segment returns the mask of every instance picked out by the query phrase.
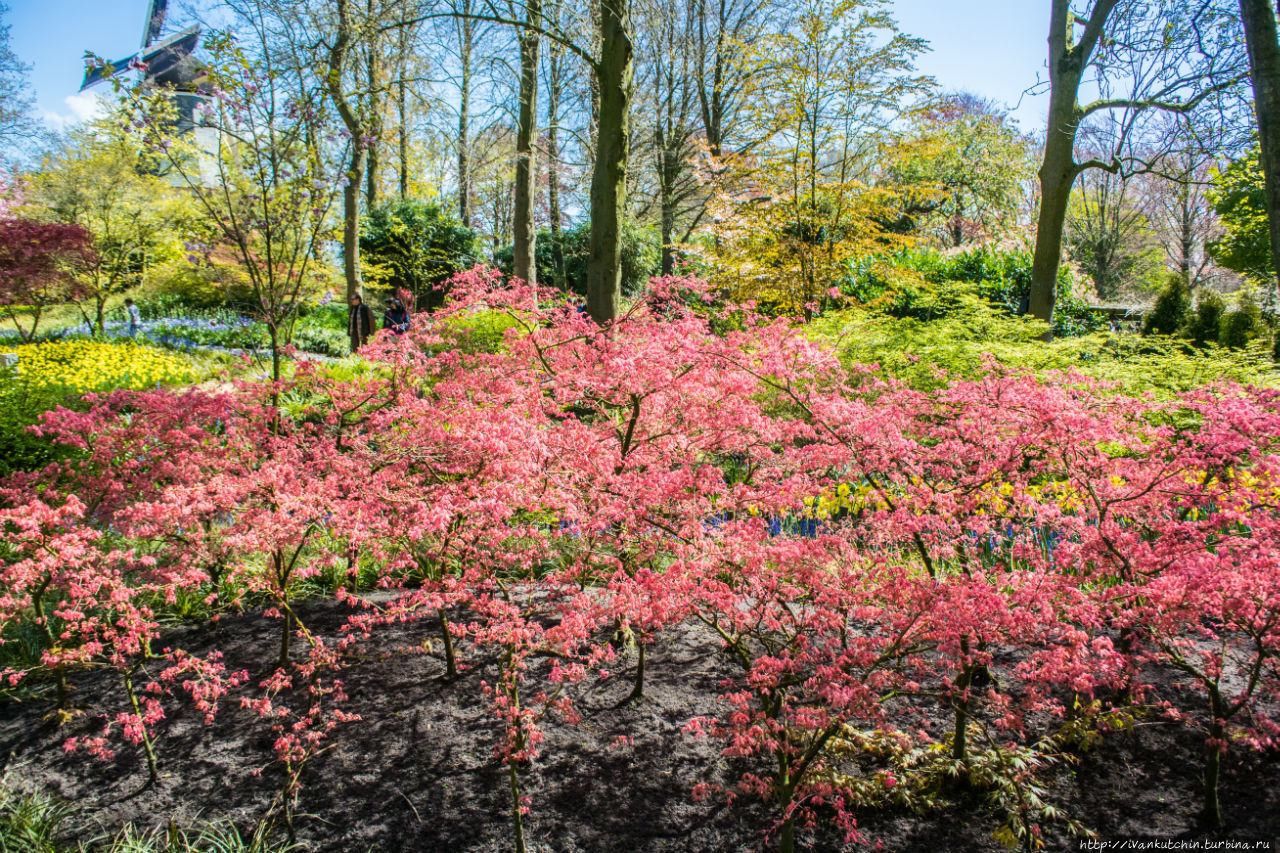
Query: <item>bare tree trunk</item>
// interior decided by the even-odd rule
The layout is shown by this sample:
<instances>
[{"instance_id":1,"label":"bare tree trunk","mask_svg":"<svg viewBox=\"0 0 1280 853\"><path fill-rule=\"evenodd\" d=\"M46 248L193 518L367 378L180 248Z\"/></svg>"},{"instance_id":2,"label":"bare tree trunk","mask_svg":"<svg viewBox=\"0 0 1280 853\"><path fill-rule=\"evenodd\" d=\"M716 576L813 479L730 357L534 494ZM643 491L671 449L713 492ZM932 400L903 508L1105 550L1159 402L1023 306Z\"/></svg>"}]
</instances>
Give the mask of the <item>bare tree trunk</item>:
<instances>
[{"instance_id":1,"label":"bare tree trunk","mask_svg":"<svg viewBox=\"0 0 1280 853\"><path fill-rule=\"evenodd\" d=\"M955 210L951 225L951 237L953 247L957 248L961 246L964 240L963 217L963 197L958 193L954 196Z\"/></svg>"},{"instance_id":2,"label":"bare tree trunk","mask_svg":"<svg viewBox=\"0 0 1280 853\"><path fill-rule=\"evenodd\" d=\"M348 302L353 295L363 295L360 261L359 230L361 182L369 150L359 145L353 151L347 170L347 183L343 191L343 256Z\"/></svg>"},{"instance_id":3,"label":"bare tree trunk","mask_svg":"<svg viewBox=\"0 0 1280 853\"><path fill-rule=\"evenodd\" d=\"M1228 716L1226 706L1216 685L1210 685L1211 720L1206 747L1206 760L1203 781L1203 819L1210 828L1220 830L1223 825L1219 796L1219 784L1221 772L1221 757L1226 738L1224 721Z\"/></svg>"},{"instance_id":4,"label":"bare tree trunk","mask_svg":"<svg viewBox=\"0 0 1280 853\"><path fill-rule=\"evenodd\" d=\"M407 81L410 33L408 26L402 26L399 31L398 48L400 65L397 86L398 144L398 192L400 201L407 199L409 192L408 164L409 158L409 139L407 97Z\"/></svg>"},{"instance_id":5,"label":"bare tree trunk","mask_svg":"<svg viewBox=\"0 0 1280 853\"><path fill-rule=\"evenodd\" d=\"M722 155L724 107L723 92L725 82L725 26L728 20L728 11L725 0L714 0L717 16L713 42L709 43L707 28L707 0L696 0L698 21L697 49L702 76L698 90L705 134L711 156L718 159ZM708 60L711 67L707 68Z\"/></svg>"},{"instance_id":6,"label":"bare tree trunk","mask_svg":"<svg viewBox=\"0 0 1280 853\"><path fill-rule=\"evenodd\" d=\"M1194 77L1181 76L1181 69L1205 57L1206 46L1198 35L1181 38L1167 13L1186 5L1127 3L1122 0L1093 0L1086 18L1074 14L1071 0L1052 0L1049 45L1050 106L1044 157L1040 171L1042 195L1029 306L1036 318L1051 322L1053 317L1065 211L1072 183L1085 170L1098 168L1124 176L1124 150L1136 116L1148 111L1188 116L1209 97L1230 91L1249 75L1229 61ZM1078 102L1080 85L1100 45L1107 45L1099 61L1124 78L1125 62L1142 62L1139 58L1145 51L1161 51L1163 68L1150 75L1132 74L1120 85L1133 85L1132 93L1122 97L1103 96L1083 106ZM1110 154L1076 163L1072 151L1082 122L1091 114L1126 112ZM1195 82L1198 92L1169 99L1164 96L1174 88ZM1270 23L1270 50L1276 52L1274 20L1269 9L1264 12ZM1264 7L1268 0L1241 0L1242 6ZM1097 68L1098 73L1105 76L1107 68Z\"/></svg>"},{"instance_id":7,"label":"bare tree trunk","mask_svg":"<svg viewBox=\"0 0 1280 853\"><path fill-rule=\"evenodd\" d=\"M1071 152L1071 139L1046 142L1046 159L1040 170L1041 203L1037 224L1037 233L1030 290L1029 311L1033 316L1046 322L1052 322L1056 297L1056 286L1062 251L1063 235L1071 189L1077 174Z\"/></svg>"},{"instance_id":8,"label":"bare tree trunk","mask_svg":"<svg viewBox=\"0 0 1280 853\"><path fill-rule=\"evenodd\" d=\"M536 285L536 270L535 251L536 233L533 212L536 171L536 163L533 145L537 122L538 53L541 37L535 30L541 27L541 0L526 0L526 26L519 32L520 76L520 88L516 146L516 158L514 204L513 276Z\"/></svg>"},{"instance_id":9,"label":"bare tree trunk","mask_svg":"<svg viewBox=\"0 0 1280 853\"><path fill-rule=\"evenodd\" d=\"M471 92L471 65L474 35L474 19L461 16L458 21L460 68L459 90L458 157L458 193L459 215L463 225L469 228L473 226L473 214L471 202L470 146L469 129L469 112ZM470 0L464 0L461 6L462 14L470 14Z\"/></svg>"},{"instance_id":10,"label":"bare tree trunk","mask_svg":"<svg viewBox=\"0 0 1280 853\"><path fill-rule=\"evenodd\" d=\"M1192 272L1195 241L1195 220L1189 178L1187 183L1180 185L1179 192L1180 217L1179 222L1180 227L1179 242L1179 270L1184 279L1188 294L1193 294L1195 281Z\"/></svg>"},{"instance_id":11,"label":"bare tree trunk","mask_svg":"<svg viewBox=\"0 0 1280 853\"><path fill-rule=\"evenodd\" d=\"M600 56L596 68L599 98L596 159L591 188L591 219L590 250L587 274L587 310L593 319L602 325L617 318L620 305L621 277L621 230L626 204L630 113L634 66L629 0L599 0Z\"/></svg>"},{"instance_id":12,"label":"bare tree trunk","mask_svg":"<svg viewBox=\"0 0 1280 853\"><path fill-rule=\"evenodd\" d=\"M350 0L336 0L338 22L334 42L329 51L325 80L325 87L351 138L352 151L345 177L343 213L343 257L348 299L355 295L363 295L359 261L359 225L361 184L367 163L368 151L364 143L365 125L356 107L351 104L343 87L343 75L351 49L352 29L350 18Z\"/></svg>"},{"instance_id":13,"label":"bare tree trunk","mask_svg":"<svg viewBox=\"0 0 1280 853\"><path fill-rule=\"evenodd\" d=\"M548 121L547 154L549 226L552 238L553 276L555 286L559 289L565 289L565 276L562 237L562 217L559 192L559 111L563 85L562 75L563 49L558 43L551 43L548 58Z\"/></svg>"},{"instance_id":14,"label":"bare tree trunk","mask_svg":"<svg viewBox=\"0 0 1280 853\"><path fill-rule=\"evenodd\" d=\"M664 276L669 276L673 274L676 255L675 240L675 202L669 188L665 184L662 188L661 213L661 232L662 252L660 273Z\"/></svg>"},{"instance_id":15,"label":"bare tree trunk","mask_svg":"<svg viewBox=\"0 0 1280 853\"><path fill-rule=\"evenodd\" d=\"M1061 259L1064 228L1071 187L1079 173L1073 150L1082 112L1078 102L1079 85L1097 36L1073 46L1075 28L1078 22L1070 8L1070 0L1053 0L1051 10L1049 71L1051 90L1044 158L1039 173L1041 195L1029 303L1030 313L1042 321L1052 322L1056 295L1057 275ZM1099 33L1117 0L1097 0L1092 31Z\"/></svg>"},{"instance_id":16,"label":"bare tree trunk","mask_svg":"<svg viewBox=\"0 0 1280 853\"><path fill-rule=\"evenodd\" d=\"M376 41L366 45L366 70L369 129L369 141L365 175L366 179L365 200L367 209L373 208L377 202L378 190L378 178L380 166L379 147L381 143L382 125L379 64ZM374 0L367 0L368 20L374 20Z\"/></svg>"},{"instance_id":17,"label":"bare tree trunk","mask_svg":"<svg viewBox=\"0 0 1280 853\"><path fill-rule=\"evenodd\" d=\"M367 155L367 163L365 171L365 206L368 210L376 205L378 197L378 187L377 178L380 167L379 153L376 143L369 147Z\"/></svg>"},{"instance_id":18,"label":"bare tree trunk","mask_svg":"<svg viewBox=\"0 0 1280 853\"><path fill-rule=\"evenodd\" d=\"M662 248L661 266L660 271L663 276L671 275L674 268L674 247L675 213L674 182L677 172L671 161L678 156L678 152L671 150L673 145L669 114L664 115L662 90L666 87L663 72L659 67L655 88L658 92L655 113L655 131L656 167L658 183L660 215L660 236ZM670 107L669 95L665 106Z\"/></svg>"},{"instance_id":19,"label":"bare tree trunk","mask_svg":"<svg viewBox=\"0 0 1280 853\"><path fill-rule=\"evenodd\" d=\"M1246 37L1261 147L1260 163L1264 173L1269 222L1271 257L1277 284L1280 284L1280 37L1277 32L1276 15L1280 10L1280 1L1273 8L1270 0L1239 0Z\"/></svg>"}]
</instances>

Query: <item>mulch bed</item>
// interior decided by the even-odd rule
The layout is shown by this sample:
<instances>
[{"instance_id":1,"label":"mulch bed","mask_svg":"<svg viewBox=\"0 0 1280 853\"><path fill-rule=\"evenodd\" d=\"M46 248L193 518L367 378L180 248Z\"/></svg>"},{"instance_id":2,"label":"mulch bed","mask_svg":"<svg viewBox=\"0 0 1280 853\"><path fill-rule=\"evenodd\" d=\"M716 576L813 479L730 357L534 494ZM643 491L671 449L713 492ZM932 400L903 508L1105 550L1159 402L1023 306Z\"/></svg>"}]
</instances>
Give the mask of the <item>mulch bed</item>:
<instances>
[{"instance_id":1,"label":"mulch bed","mask_svg":"<svg viewBox=\"0 0 1280 853\"><path fill-rule=\"evenodd\" d=\"M689 626L661 633L648 655L645 701L627 705L633 659L619 663L612 678L585 682L575 696L583 721L575 727L551 722L540 756L520 777L533 808L525 823L531 850L561 853L728 853L763 849L770 819L762 804L745 797L727 806L721 797L694 803L690 793L697 782L728 785L752 765L720 756L719 742L686 736L680 730L691 717L717 713L721 681L735 672L702 630ZM315 758L304 773L296 830L307 851L393 851L480 853L511 850L507 775L493 757L495 728L478 683L493 673L481 660L454 682L446 682L439 655L383 653L438 637L433 622L385 628L343 677L350 698L344 707L363 718L334 732L332 748ZM110 763L62 750L66 738L100 733L102 722L86 714L59 728L50 721L51 702L36 700L0 704L0 754L10 786L48 791L73 804L71 829L80 840L111 834L126 822L155 826L225 816L248 828L262 814L279 788L281 770L271 765L273 736L265 722L230 698L211 726L189 707L175 706L156 741L162 780L148 789L141 753L124 744ZM1230 838L1271 840L1280 850L1280 756L1232 752L1225 765L1221 797L1228 830L1223 836L1206 835L1197 823L1202 742L1192 731L1155 721L1109 739L1051 782L1053 802L1104 838L1140 836L1164 839ZM865 814L859 822L869 841L891 851L995 851L997 819L971 804L925 814L882 812ZM224 617L219 628L179 628L170 642L192 651L221 648L229 668L263 674L274 658L279 622L256 615ZM119 707L120 691L106 672L89 672L76 679L74 700L85 707ZM347 613L341 604L316 599L299 610L311 630L335 639ZM848 850L834 828L821 827L803 832L803 850ZM1046 839L1049 850L1077 850L1077 841L1059 836ZM617 746L620 735L634 738L630 746Z\"/></svg>"}]
</instances>

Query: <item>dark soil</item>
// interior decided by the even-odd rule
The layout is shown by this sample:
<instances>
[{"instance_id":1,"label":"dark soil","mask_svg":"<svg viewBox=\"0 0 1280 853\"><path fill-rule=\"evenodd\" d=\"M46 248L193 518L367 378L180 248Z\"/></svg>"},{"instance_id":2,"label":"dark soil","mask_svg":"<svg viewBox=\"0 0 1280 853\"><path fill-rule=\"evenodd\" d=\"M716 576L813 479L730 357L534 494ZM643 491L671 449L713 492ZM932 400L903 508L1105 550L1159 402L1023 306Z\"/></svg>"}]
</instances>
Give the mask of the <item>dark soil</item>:
<instances>
[{"instance_id":1,"label":"dark soil","mask_svg":"<svg viewBox=\"0 0 1280 853\"><path fill-rule=\"evenodd\" d=\"M525 823L531 850L560 853L728 853L766 848L769 817L762 804L749 799L692 801L690 791L698 781L729 785L753 765L723 759L718 742L681 734L689 718L716 713L721 682L734 671L703 633L691 627L666 632L650 647L644 702L625 704L634 658L617 667L613 678L585 682L576 696L581 725L550 724L539 758L520 775L533 808ZM306 849L326 853L377 851L483 853L512 850L507 775L493 757L495 726L478 684L493 671L479 660L455 682L446 682L439 655L384 653L364 648L361 660L342 674L350 699L344 707L363 719L334 731L332 748L315 758L304 772L296 830ZM163 778L149 789L141 753L124 744L110 763L62 750L66 738L100 733L102 720L83 714L61 728L50 722L51 702L36 700L0 705L0 752L10 785L50 792L74 804L73 830L79 839L102 836L129 822L150 826L226 815L246 828L262 815L279 789L280 769L273 765L269 725L230 699L211 726L189 707L174 705L156 743ZM1058 773L1050 787L1050 800L1106 840L1130 835L1162 839L1247 838L1280 842L1280 756L1230 753L1221 790L1227 833L1207 836L1197 824L1202 743L1195 733L1154 718L1082 755L1076 767ZM925 814L867 813L858 821L869 841L895 851L995 851L998 818L972 802ZM280 622L258 616L225 617L219 629L176 629L170 642L193 651L216 646L225 652L227 667L261 675L274 658ZM100 670L79 677L74 697L83 706L101 708L121 700L111 675ZM315 601L300 610L309 630L335 641L346 614L335 602ZM432 622L381 630L377 648L414 647L437 634ZM820 827L802 833L807 850L848 850L836 830ZM1078 850L1076 841L1060 835L1046 839L1049 850ZM621 734L634 738L629 746L614 743Z\"/></svg>"}]
</instances>

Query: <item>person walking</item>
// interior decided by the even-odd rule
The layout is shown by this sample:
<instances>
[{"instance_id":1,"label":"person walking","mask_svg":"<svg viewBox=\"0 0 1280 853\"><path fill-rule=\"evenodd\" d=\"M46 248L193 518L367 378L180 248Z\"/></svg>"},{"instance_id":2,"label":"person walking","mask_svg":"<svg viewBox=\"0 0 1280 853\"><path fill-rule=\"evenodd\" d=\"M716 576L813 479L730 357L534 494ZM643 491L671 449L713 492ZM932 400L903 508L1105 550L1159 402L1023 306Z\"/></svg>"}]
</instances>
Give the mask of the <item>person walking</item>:
<instances>
[{"instance_id":1,"label":"person walking","mask_svg":"<svg viewBox=\"0 0 1280 853\"><path fill-rule=\"evenodd\" d=\"M368 306L364 304L360 294L354 294L350 297L349 308L348 330L350 339L350 349L354 355L368 340L374 330L373 326L374 322L372 312Z\"/></svg>"},{"instance_id":2,"label":"person walking","mask_svg":"<svg viewBox=\"0 0 1280 853\"><path fill-rule=\"evenodd\" d=\"M140 328L141 319L139 309L132 298L126 298L124 303L128 318L128 336L135 337Z\"/></svg>"},{"instance_id":3,"label":"person walking","mask_svg":"<svg viewBox=\"0 0 1280 853\"><path fill-rule=\"evenodd\" d=\"M382 322L383 330L390 330L397 335L401 335L408 331L410 323L409 315L400 300L396 298L387 298L386 303L386 309Z\"/></svg>"}]
</instances>

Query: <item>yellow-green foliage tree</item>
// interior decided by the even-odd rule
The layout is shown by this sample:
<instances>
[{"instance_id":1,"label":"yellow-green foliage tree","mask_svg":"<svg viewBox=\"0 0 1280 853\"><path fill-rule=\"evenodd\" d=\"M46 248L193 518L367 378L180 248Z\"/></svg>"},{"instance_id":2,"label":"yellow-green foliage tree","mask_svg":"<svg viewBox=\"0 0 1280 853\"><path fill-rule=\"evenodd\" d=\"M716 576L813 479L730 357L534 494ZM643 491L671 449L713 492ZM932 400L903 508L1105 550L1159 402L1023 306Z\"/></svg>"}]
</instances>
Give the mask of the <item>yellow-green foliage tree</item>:
<instances>
[{"instance_id":1,"label":"yellow-green foliage tree","mask_svg":"<svg viewBox=\"0 0 1280 853\"><path fill-rule=\"evenodd\" d=\"M907 130L889 152L889 176L904 194L904 213L912 218L913 229L953 248L978 239L1002 236L1014 222L1027 185L1034 175L1032 142L998 106L969 93L953 93L930 102L912 116Z\"/></svg>"},{"instance_id":2,"label":"yellow-green foliage tree","mask_svg":"<svg viewBox=\"0 0 1280 853\"><path fill-rule=\"evenodd\" d=\"M341 186L337 164L349 156L350 143L325 150L314 143L329 134L316 96L296 97L273 67L269 52L254 53L240 46L228 31L206 38L205 48L209 53L210 98L196 109L196 126L190 134L178 133L173 101L142 88L128 89L121 84L136 130L135 141L162 163L200 213L209 261L238 264L252 292L252 314L266 326L272 357L272 379L281 378L282 348L290 338L303 299L329 282L321 257L325 241L332 234L331 213Z\"/></svg>"},{"instance_id":3,"label":"yellow-green foliage tree","mask_svg":"<svg viewBox=\"0 0 1280 853\"><path fill-rule=\"evenodd\" d=\"M1257 146L1213 176L1214 190L1211 199L1226 232L1211 247L1211 251L1223 266L1248 276L1261 284L1274 280L1276 272L1271 263L1272 255L1264 177L1260 164L1261 149Z\"/></svg>"},{"instance_id":4,"label":"yellow-green foliage tree","mask_svg":"<svg viewBox=\"0 0 1280 853\"><path fill-rule=\"evenodd\" d=\"M756 140L750 159L742 158L735 164L741 177L729 188L721 188L714 205L716 240L714 275L737 298L756 298L789 312L810 314L812 306L822 304L830 287L845 273L852 258L883 250L900 238L890 232L895 193L875 184L884 131L932 82L913 73L912 62L925 43L900 32L884 0L804 0L795 9L790 27L743 46L744 62L750 64L747 127Z\"/></svg>"},{"instance_id":5,"label":"yellow-green foliage tree","mask_svg":"<svg viewBox=\"0 0 1280 853\"><path fill-rule=\"evenodd\" d=\"M194 211L190 203L159 173L157 159L143 151L124 129L124 118L116 113L73 130L62 144L48 154L31 180L30 213L49 220L80 225L90 233L96 260L81 267L76 275L85 297L78 303L84 318L99 336L102 332L109 301L146 283L153 270L183 255L183 237L193 225Z\"/></svg>"}]
</instances>

